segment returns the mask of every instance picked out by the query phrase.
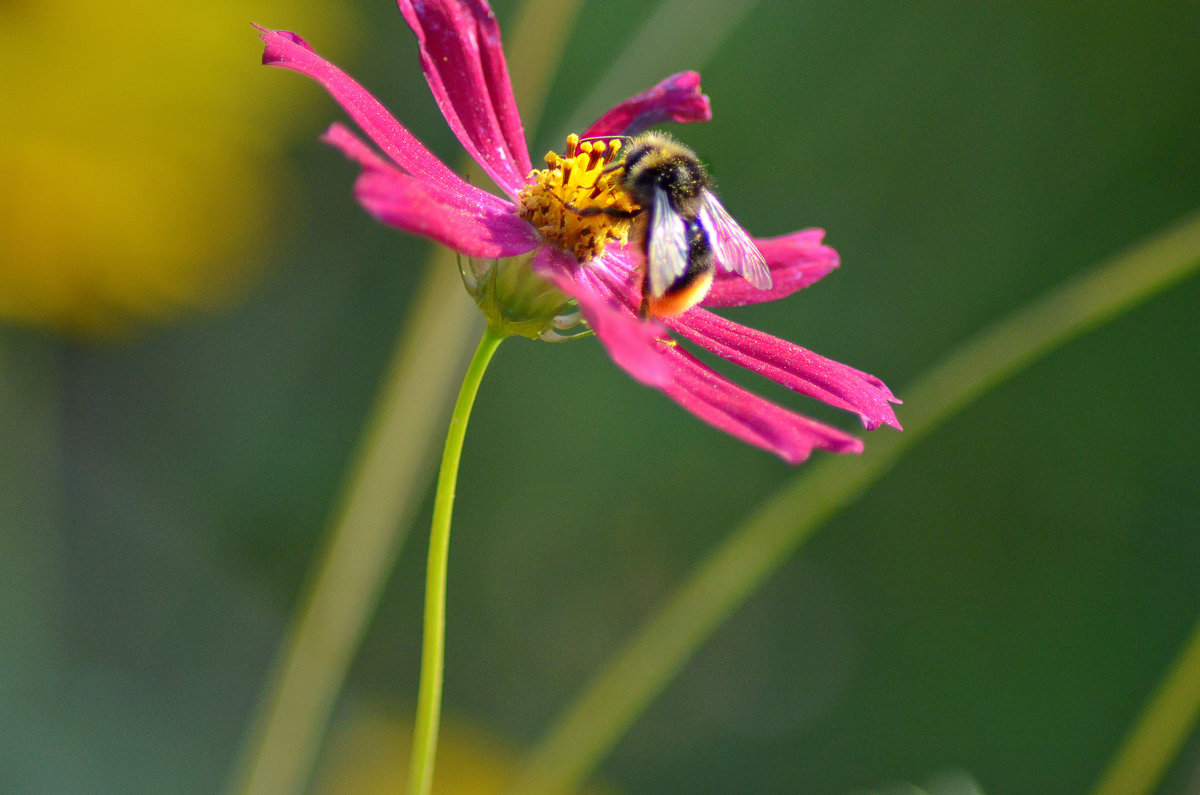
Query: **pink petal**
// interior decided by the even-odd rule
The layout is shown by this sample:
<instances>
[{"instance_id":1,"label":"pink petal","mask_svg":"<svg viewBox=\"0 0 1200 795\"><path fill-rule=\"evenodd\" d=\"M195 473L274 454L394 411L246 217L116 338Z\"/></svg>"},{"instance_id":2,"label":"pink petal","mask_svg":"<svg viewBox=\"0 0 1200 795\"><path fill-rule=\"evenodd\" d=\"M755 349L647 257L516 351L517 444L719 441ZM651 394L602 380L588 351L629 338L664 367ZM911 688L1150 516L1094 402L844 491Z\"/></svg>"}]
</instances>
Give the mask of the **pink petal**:
<instances>
[{"instance_id":1,"label":"pink petal","mask_svg":"<svg viewBox=\"0 0 1200 795\"><path fill-rule=\"evenodd\" d=\"M322 58L299 36L291 32L259 28L259 34L265 44L262 63L286 68L302 73L318 81L359 125L370 138L407 173L450 190L459 190L468 185L439 160L390 115L378 101L346 74Z\"/></svg>"},{"instance_id":2,"label":"pink petal","mask_svg":"<svg viewBox=\"0 0 1200 795\"><path fill-rule=\"evenodd\" d=\"M684 122L709 121L712 116L709 98L700 91L700 75L692 70L668 77L655 86L624 101L607 112L584 132L582 138L635 135L644 130L667 121Z\"/></svg>"},{"instance_id":3,"label":"pink petal","mask_svg":"<svg viewBox=\"0 0 1200 795\"><path fill-rule=\"evenodd\" d=\"M351 160L368 169L388 170L392 167L380 157L346 127L335 122L321 137L321 140L339 149ZM496 213L512 213L512 205L500 198L477 187L462 182L449 192L464 209L476 208ZM442 190L446 190L445 186L437 186Z\"/></svg>"},{"instance_id":4,"label":"pink petal","mask_svg":"<svg viewBox=\"0 0 1200 795\"><path fill-rule=\"evenodd\" d=\"M666 322L669 327L710 351L741 366L761 374L795 391L858 414L869 430L885 423L899 429L899 424L890 404L899 402L879 379L757 330L737 324L701 309L694 309L679 317Z\"/></svg>"},{"instance_id":5,"label":"pink petal","mask_svg":"<svg viewBox=\"0 0 1200 795\"><path fill-rule=\"evenodd\" d=\"M721 377L678 346L661 337L661 330L654 334L654 355L669 367L669 382L646 382L661 389L682 406L710 424L743 440L769 450L794 464L804 460L814 447L839 452L861 452L862 441L844 432L788 410L755 395ZM555 282L565 291L572 293L589 287L597 294L608 297L603 309L611 316L646 328L658 329L658 322L638 322L635 308L640 300L639 273L631 259L631 251L617 247L580 268L567 257L566 280ZM675 328L698 313L704 318L722 321L709 313L695 309L667 324ZM813 354L750 329L743 329L776 345L789 347L821 360ZM766 372L748 357L735 358L735 351L726 357L760 372ZM705 339L700 343L720 354L725 355L715 342ZM634 350L646 351L644 338L629 346ZM817 395L840 405L834 395ZM858 373L834 362L828 362L834 367ZM616 359L614 346L602 338ZM886 387L875 381L889 398ZM859 378L875 380L858 372ZM591 324L594 320L585 312L585 316ZM765 347L760 339L756 347ZM628 371L629 366L618 360ZM885 401L884 409L891 413Z\"/></svg>"},{"instance_id":6,"label":"pink petal","mask_svg":"<svg viewBox=\"0 0 1200 795\"><path fill-rule=\"evenodd\" d=\"M821 243L825 232L820 229L808 229L791 234L769 239L755 239L755 243L766 259L771 272L773 287L768 290L759 290L737 274L718 270L711 289L701 305L718 307L737 306L781 299L817 281L839 266L840 259L834 249Z\"/></svg>"},{"instance_id":7,"label":"pink petal","mask_svg":"<svg viewBox=\"0 0 1200 795\"><path fill-rule=\"evenodd\" d=\"M592 278L588 268L580 266L574 258L547 245L536 255L533 266L536 273L550 280L561 290L576 299L583 316L615 362L637 380L648 385L662 387L670 383L671 375L665 359L661 354L663 330L655 324L641 322L630 309L621 307L619 300L603 281Z\"/></svg>"},{"instance_id":8,"label":"pink petal","mask_svg":"<svg viewBox=\"0 0 1200 795\"><path fill-rule=\"evenodd\" d=\"M510 208L464 205L457 194L414 178L384 164L383 168L371 167L365 168L355 183L355 196L367 211L383 222L409 232L428 237L468 256L483 258L498 258L526 253L538 247L543 242L538 232L527 222L515 215Z\"/></svg>"},{"instance_id":9,"label":"pink petal","mask_svg":"<svg viewBox=\"0 0 1200 795\"><path fill-rule=\"evenodd\" d=\"M513 197L531 169L524 133L511 88L497 23L491 10L483 0L399 0L398 5L405 19L418 38L422 68L437 103L462 145L500 187Z\"/></svg>"},{"instance_id":10,"label":"pink petal","mask_svg":"<svg viewBox=\"0 0 1200 795\"><path fill-rule=\"evenodd\" d=\"M728 381L677 346L672 346L664 354L671 362L673 381L662 390L684 408L715 427L744 441L771 451L793 465L807 459L814 447L841 453L858 453L863 449L861 440L832 427L795 413L755 395Z\"/></svg>"}]
</instances>

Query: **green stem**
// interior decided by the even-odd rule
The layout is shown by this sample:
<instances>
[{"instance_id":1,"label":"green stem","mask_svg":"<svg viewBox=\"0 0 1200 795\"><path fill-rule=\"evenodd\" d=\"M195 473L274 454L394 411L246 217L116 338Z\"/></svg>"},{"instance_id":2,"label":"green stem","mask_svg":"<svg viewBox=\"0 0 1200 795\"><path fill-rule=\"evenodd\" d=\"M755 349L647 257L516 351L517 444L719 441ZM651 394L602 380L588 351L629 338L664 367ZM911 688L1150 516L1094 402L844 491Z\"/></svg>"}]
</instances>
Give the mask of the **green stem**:
<instances>
[{"instance_id":1,"label":"green stem","mask_svg":"<svg viewBox=\"0 0 1200 795\"><path fill-rule=\"evenodd\" d=\"M438 438L433 430L441 426L448 402L481 322L476 306L465 296L452 253L440 248L428 264L416 300L398 340L377 401L320 554L313 565L302 598L280 648L228 787L231 794L296 793L305 790L329 716L391 568L405 541L411 517L432 476Z\"/></svg>"},{"instance_id":2,"label":"green stem","mask_svg":"<svg viewBox=\"0 0 1200 795\"><path fill-rule=\"evenodd\" d=\"M1141 795L1155 791L1168 767L1200 720L1200 620L1193 628L1187 644L1174 662L1119 751L1112 761L1092 795Z\"/></svg>"},{"instance_id":3,"label":"green stem","mask_svg":"<svg viewBox=\"0 0 1200 795\"><path fill-rule=\"evenodd\" d=\"M972 337L931 368L915 384L899 393L905 398L904 433L873 435L861 456L828 457L809 465L765 502L708 557L585 688L528 756L523 771L510 791L527 795L574 791L710 634L825 521L850 503L886 473L904 453L978 397L1058 347L1200 270L1200 213L1107 262L1100 263Z\"/></svg>"},{"instance_id":4,"label":"green stem","mask_svg":"<svg viewBox=\"0 0 1200 795\"><path fill-rule=\"evenodd\" d=\"M450 528L459 463L470 413L483 375L496 349L506 335L488 326L484 332L466 373L451 417L437 483L428 554L420 683L408 791L412 795L426 795L430 792L439 725L444 662L446 586Z\"/></svg>"},{"instance_id":5,"label":"green stem","mask_svg":"<svg viewBox=\"0 0 1200 795\"><path fill-rule=\"evenodd\" d=\"M464 292L453 252L437 246L426 264L417 302L399 337L383 387L319 557L312 567L301 602L291 621L245 738L229 786L230 793L293 793L305 790L330 715L389 572L406 539L412 514L430 479L437 446L431 429L440 427L440 418L480 322L480 313ZM533 131L582 0L528 0L522 6L512 35L508 36L509 70L515 95L521 98L526 129ZM460 168L473 184L487 184L487 176L468 158Z\"/></svg>"}]
</instances>

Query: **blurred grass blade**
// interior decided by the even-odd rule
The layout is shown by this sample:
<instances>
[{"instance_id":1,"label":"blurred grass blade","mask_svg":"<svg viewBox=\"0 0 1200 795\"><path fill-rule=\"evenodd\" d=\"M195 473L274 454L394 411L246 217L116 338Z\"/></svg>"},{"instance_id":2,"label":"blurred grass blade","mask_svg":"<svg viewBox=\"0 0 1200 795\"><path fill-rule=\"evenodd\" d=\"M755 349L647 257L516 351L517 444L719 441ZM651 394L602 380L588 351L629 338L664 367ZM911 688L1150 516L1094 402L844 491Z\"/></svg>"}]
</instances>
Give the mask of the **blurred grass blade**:
<instances>
[{"instance_id":1,"label":"blurred grass blade","mask_svg":"<svg viewBox=\"0 0 1200 795\"><path fill-rule=\"evenodd\" d=\"M891 469L901 455L971 402L1053 350L1200 270L1200 214L1195 214L1112 259L1092 267L973 336L933 366L911 386L896 393L906 401L901 415L905 432L871 434L862 456L825 457L805 466L708 557L585 688L526 758L525 766L510 792L526 795L574 792L711 633L825 521L850 503Z\"/></svg>"},{"instance_id":2,"label":"blurred grass blade","mask_svg":"<svg viewBox=\"0 0 1200 795\"><path fill-rule=\"evenodd\" d=\"M568 132L585 129L600 110L628 96L632 89L640 89L646 85L648 74L651 82L660 79L670 72L685 69L699 70L757 4L759 0L667 0L660 4L627 40L624 47L613 59L611 65L595 83L582 101L578 102L564 129Z\"/></svg>"},{"instance_id":3,"label":"blurred grass blade","mask_svg":"<svg viewBox=\"0 0 1200 795\"><path fill-rule=\"evenodd\" d=\"M377 408L339 510L269 681L266 697L253 724L233 791L245 793L289 793L301 791L310 774L325 726L382 587L407 534L415 506L428 488L441 428L467 352L483 321L463 291L452 253L439 249L428 265L419 297L402 333Z\"/></svg>"},{"instance_id":4,"label":"blurred grass blade","mask_svg":"<svg viewBox=\"0 0 1200 795\"><path fill-rule=\"evenodd\" d=\"M1156 790L1166 771L1200 720L1200 621L1197 621L1183 650L1171 666L1168 673L1107 769L1093 795L1148 795Z\"/></svg>"}]
</instances>

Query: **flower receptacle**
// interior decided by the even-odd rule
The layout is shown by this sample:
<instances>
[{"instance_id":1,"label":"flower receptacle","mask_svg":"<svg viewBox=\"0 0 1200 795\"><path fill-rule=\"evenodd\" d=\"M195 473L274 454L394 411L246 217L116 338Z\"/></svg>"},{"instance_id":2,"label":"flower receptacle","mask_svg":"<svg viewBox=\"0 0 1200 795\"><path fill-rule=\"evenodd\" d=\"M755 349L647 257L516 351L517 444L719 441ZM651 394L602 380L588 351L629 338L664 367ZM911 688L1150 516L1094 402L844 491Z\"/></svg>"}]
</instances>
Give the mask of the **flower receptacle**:
<instances>
[{"instance_id":1,"label":"flower receptacle","mask_svg":"<svg viewBox=\"0 0 1200 795\"><path fill-rule=\"evenodd\" d=\"M465 286L493 329L507 336L519 336L550 341L560 341L573 338L579 334L562 335L564 331L580 325L581 321L575 300L535 273L531 267L535 252L508 258L484 259L459 256L459 268Z\"/></svg>"}]
</instances>

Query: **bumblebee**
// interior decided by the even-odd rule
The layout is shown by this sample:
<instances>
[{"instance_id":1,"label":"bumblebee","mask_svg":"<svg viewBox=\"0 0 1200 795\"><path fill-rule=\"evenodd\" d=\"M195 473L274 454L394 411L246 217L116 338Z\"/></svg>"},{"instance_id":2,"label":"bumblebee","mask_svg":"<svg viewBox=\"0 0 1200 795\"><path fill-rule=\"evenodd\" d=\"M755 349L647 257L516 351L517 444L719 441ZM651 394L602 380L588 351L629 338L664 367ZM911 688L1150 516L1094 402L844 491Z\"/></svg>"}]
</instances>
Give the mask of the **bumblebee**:
<instances>
[{"instance_id":1,"label":"bumblebee","mask_svg":"<svg viewBox=\"0 0 1200 795\"><path fill-rule=\"evenodd\" d=\"M623 157L608 168L623 169L622 185L646 215L642 228L642 242L645 258L640 312L642 316L676 317L702 301L711 287L717 264L727 271L736 272L760 289L770 289L772 281L765 259L746 232L732 218L715 195L711 178L694 152L663 133L649 132L631 139Z\"/></svg>"}]
</instances>

